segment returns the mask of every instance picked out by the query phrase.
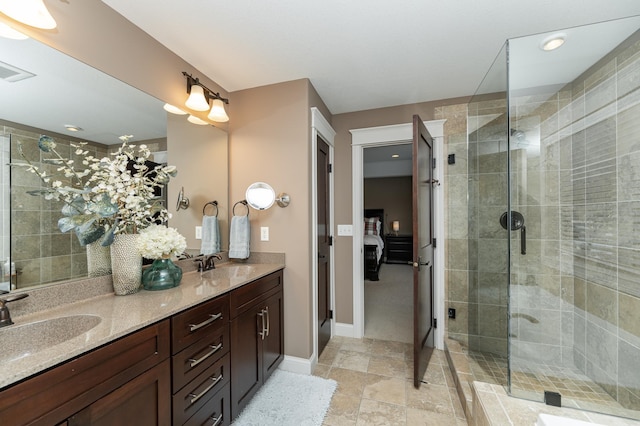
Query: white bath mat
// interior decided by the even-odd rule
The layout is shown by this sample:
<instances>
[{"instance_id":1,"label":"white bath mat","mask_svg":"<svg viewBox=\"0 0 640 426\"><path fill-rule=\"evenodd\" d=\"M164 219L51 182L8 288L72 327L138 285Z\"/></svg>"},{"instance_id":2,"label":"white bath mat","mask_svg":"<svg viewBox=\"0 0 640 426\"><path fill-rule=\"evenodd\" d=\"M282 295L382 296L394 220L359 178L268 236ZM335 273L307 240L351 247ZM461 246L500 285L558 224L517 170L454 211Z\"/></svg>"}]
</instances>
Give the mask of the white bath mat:
<instances>
[{"instance_id":1,"label":"white bath mat","mask_svg":"<svg viewBox=\"0 0 640 426\"><path fill-rule=\"evenodd\" d=\"M297 374L277 369L233 423L234 426L321 426L328 409L337 384L335 381L314 376Z\"/></svg>"}]
</instances>

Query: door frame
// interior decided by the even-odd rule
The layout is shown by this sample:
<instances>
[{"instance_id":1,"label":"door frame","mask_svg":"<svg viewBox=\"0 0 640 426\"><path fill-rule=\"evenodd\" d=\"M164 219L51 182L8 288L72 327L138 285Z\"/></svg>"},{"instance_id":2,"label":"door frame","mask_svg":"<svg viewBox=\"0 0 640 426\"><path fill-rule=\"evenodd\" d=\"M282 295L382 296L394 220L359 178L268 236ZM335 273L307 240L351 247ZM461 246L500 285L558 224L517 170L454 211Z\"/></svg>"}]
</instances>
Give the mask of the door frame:
<instances>
[{"instance_id":1,"label":"door frame","mask_svg":"<svg viewBox=\"0 0 640 426\"><path fill-rule=\"evenodd\" d=\"M411 143L413 135L413 123L408 123L356 129L349 130L352 136L352 192L353 256L353 327L350 334L345 332L346 328L341 326L340 331L348 337L360 338L364 337L364 303L363 248L363 223L364 167L363 160L365 148ZM446 323L444 313L445 309L444 276L445 269L444 260L444 196L446 183L443 178L444 174L444 124L446 120L432 120L423 122L434 140L434 157L436 161L436 167L434 171L434 178L440 181L441 185L434 188L434 217L435 237L440 242L434 253L435 266L434 271L434 310L435 318L440 318L440 327L436 328L435 343L437 349L444 350L444 327Z\"/></svg>"},{"instance_id":2,"label":"door frame","mask_svg":"<svg viewBox=\"0 0 640 426\"><path fill-rule=\"evenodd\" d=\"M311 186L311 248L312 270L312 307L313 351L311 361L311 372L315 367L318 361L318 331L317 327L318 307L318 249L317 226L317 137L320 136L329 146L329 163L334 164L334 142L336 133L317 107L311 107L311 175L312 179ZM334 317L331 321L331 335L335 335L335 267L334 256L335 244L330 246L329 257L330 306L334 313ZM334 217L334 173L329 173L329 222L333 229ZM328 234L334 236L330 229Z\"/></svg>"}]
</instances>

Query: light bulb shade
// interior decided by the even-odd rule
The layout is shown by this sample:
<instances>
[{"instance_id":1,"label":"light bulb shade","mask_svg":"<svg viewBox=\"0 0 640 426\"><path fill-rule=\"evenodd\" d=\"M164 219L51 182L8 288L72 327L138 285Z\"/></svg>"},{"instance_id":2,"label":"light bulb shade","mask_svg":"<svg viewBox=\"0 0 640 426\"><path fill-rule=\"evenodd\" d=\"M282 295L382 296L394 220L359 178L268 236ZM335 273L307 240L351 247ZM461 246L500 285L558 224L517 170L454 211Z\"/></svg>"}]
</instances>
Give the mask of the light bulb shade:
<instances>
[{"instance_id":1,"label":"light bulb shade","mask_svg":"<svg viewBox=\"0 0 640 426\"><path fill-rule=\"evenodd\" d=\"M221 99L214 99L213 101L211 110L208 115L208 118L214 121L219 122L226 122L230 120L225 110L224 103Z\"/></svg>"},{"instance_id":2,"label":"light bulb shade","mask_svg":"<svg viewBox=\"0 0 640 426\"><path fill-rule=\"evenodd\" d=\"M178 115L185 115L188 113L180 109L175 106L168 103L165 103L163 107L164 110L170 113Z\"/></svg>"},{"instance_id":3,"label":"light bulb shade","mask_svg":"<svg viewBox=\"0 0 640 426\"><path fill-rule=\"evenodd\" d=\"M203 120L198 117L192 115L188 115L190 116L186 119L193 124L201 125L205 125L209 124L209 123Z\"/></svg>"},{"instance_id":4,"label":"light bulb shade","mask_svg":"<svg viewBox=\"0 0 640 426\"><path fill-rule=\"evenodd\" d=\"M257 210L264 210L270 208L274 203L276 199L275 192L271 186L263 182L257 182L250 185L247 190L245 196L248 205Z\"/></svg>"},{"instance_id":5,"label":"light bulb shade","mask_svg":"<svg viewBox=\"0 0 640 426\"><path fill-rule=\"evenodd\" d=\"M188 108L197 111L206 111L209 109L209 105L204 95L204 91L202 87L195 84L191 86L191 91L189 96L185 103Z\"/></svg>"},{"instance_id":6,"label":"light bulb shade","mask_svg":"<svg viewBox=\"0 0 640 426\"><path fill-rule=\"evenodd\" d=\"M56 22L47 9L42 0L0 0L0 12L21 23L34 27L44 29L52 29L57 27Z\"/></svg>"},{"instance_id":7,"label":"light bulb shade","mask_svg":"<svg viewBox=\"0 0 640 426\"><path fill-rule=\"evenodd\" d=\"M4 23L0 22L0 37L17 40L23 40L28 38L29 37L20 32L12 28Z\"/></svg>"},{"instance_id":8,"label":"light bulb shade","mask_svg":"<svg viewBox=\"0 0 640 426\"><path fill-rule=\"evenodd\" d=\"M399 221L393 221L392 224L392 229L394 232L398 232L400 228L400 224Z\"/></svg>"}]
</instances>

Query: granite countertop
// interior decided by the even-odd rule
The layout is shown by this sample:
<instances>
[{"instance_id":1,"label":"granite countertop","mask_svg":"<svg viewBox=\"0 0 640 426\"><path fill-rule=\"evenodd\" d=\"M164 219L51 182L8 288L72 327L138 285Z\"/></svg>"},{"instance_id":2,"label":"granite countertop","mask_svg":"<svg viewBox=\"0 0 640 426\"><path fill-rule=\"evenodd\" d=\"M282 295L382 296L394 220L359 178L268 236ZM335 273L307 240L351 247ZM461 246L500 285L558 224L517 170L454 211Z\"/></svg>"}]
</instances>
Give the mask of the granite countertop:
<instances>
[{"instance_id":1,"label":"granite countertop","mask_svg":"<svg viewBox=\"0 0 640 426\"><path fill-rule=\"evenodd\" d=\"M159 291L141 291L132 295L118 296L108 293L68 303L58 303L56 307L20 316L13 316L14 325L0 329L0 389L131 333L205 301L226 293L233 289L284 268L284 259L279 263L256 263L238 264L230 262L217 265L215 270L203 272L184 272L180 287ZM65 341L60 334L75 326L69 317L78 315L85 316L81 322L85 323L77 336ZM60 318L60 325L29 330L33 323ZM96 322L94 327L84 331Z\"/></svg>"}]
</instances>

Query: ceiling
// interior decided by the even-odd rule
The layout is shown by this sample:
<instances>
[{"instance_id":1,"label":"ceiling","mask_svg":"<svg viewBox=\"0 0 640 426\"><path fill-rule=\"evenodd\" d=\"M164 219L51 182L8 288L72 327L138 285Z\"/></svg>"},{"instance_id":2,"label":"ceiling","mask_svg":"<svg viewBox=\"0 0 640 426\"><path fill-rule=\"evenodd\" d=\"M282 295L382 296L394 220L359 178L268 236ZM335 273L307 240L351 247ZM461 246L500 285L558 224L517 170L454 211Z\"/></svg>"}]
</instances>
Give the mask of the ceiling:
<instances>
[{"instance_id":1,"label":"ceiling","mask_svg":"<svg viewBox=\"0 0 640 426\"><path fill-rule=\"evenodd\" d=\"M194 0L170 1L144 0L102 0L107 4L230 92L308 77L333 114L473 95L506 39L640 14L640 0L614 0L603 5L602 0L454 0L406 0L395 2L384 0L276 0L263 2L243 0L232 1Z\"/></svg>"}]
</instances>

